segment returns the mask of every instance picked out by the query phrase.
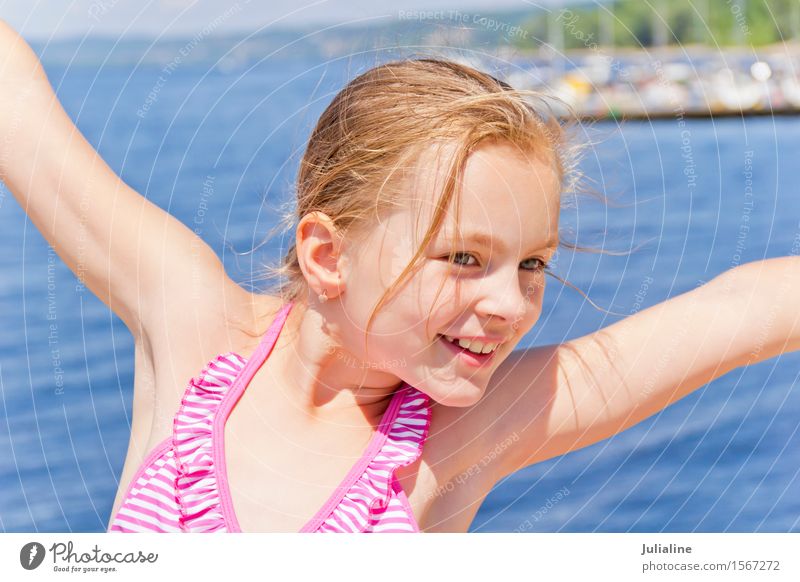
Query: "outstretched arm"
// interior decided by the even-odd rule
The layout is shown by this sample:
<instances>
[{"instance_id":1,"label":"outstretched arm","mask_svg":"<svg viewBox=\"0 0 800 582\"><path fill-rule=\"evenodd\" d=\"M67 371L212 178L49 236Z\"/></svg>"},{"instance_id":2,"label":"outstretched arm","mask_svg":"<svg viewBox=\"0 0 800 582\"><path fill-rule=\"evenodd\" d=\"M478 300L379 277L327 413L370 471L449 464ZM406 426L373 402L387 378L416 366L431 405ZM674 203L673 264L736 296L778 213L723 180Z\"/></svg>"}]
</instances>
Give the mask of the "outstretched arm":
<instances>
[{"instance_id":1,"label":"outstretched arm","mask_svg":"<svg viewBox=\"0 0 800 582\"><path fill-rule=\"evenodd\" d=\"M0 176L34 224L78 278L122 319L137 339L147 327L154 333L162 333L164 329L153 329L177 323L164 321L164 313L186 314L190 299L213 312L224 308L223 288L235 293L242 290L228 281L221 263L215 253L185 225L134 191L114 173L85 139L62 108L35 53L11 27L0 20ZM189 298L187 290L190 286L195 295Z\"/></svg>"},{"instance_id":2,"label":"outstretched arm","mask_svg":"<svg viewBox=\"0 0 800 582\"><path fill-rule=\"evenodd\" d=\"M474 440L487 450L472 453L477 459L513 434L515 439L492 464L492 477L496 480L523 467L594 444L639 423L702 386L736 368L763 361L781 353L800 349L800 257L790 256L744 264L726 272L707 283L583 337L561 344L516 351L495 371L486 394L477 406L475 422L487 432Z\"/></svg>"}]
</instances>

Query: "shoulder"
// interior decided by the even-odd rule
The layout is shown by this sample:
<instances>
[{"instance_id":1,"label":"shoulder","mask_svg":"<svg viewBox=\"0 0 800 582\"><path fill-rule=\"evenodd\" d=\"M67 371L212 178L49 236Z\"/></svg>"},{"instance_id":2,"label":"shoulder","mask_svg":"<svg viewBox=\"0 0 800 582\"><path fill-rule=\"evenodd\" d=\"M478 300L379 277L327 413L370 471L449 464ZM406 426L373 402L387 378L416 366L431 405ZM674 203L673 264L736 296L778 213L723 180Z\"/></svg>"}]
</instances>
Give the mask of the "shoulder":
<instances>
[{"instance_id":1,"label":"shoulder","mask_svg":"<svg viewBox=\"0 0 800 582\"><path fill-rule=\"evenodd\" d=\"M198 296L179 305L165 315L156 336L147 338L153 378L151 396L154 408L152 438L156 441L169 433L173 416L178 408L189 381L200 373L206 365L220 355L233 351L246 359L254 352L262 337L283 304L279 297L249 292L231 280L224 289L202 290Z\"/></svg>"},{"instance_id":2,"label":"shoulder","mask_svg":"<svg viewBox=\"0 0 800 582\"><path fill-rule=\"evenodd\" d=\"M195 265L193 276L184 287L183 292L171 292L164 302L163 313L150 319L150 343L159 351L155 345L159 340L169 342L169 348L173 356L178 355L174 350L186 351L190 361L199 351L201 360L208 356L229 351L247 352L253 338L261 335L283 305L279 297L247 290L228 275L215 256L206 262ZM181 338L177 346L174 338Z\"/></svg>"},{"instance_id":3,"label":"shoulder","mask_svg":"<svg viewBox=\"0 0 800 582\"><path fill-rule=\"evenodd\" d=\"M236 301L232 309L225 314L223 325L232 338L228 348L220 351L233 351L245 357L249 357L254 351L269 328L286 303L282 298L271 295L248 292L240 288L240 292L235 291L231 292ZM290 316L299 314L294 309Z\"/></svg>"}]
</instances>

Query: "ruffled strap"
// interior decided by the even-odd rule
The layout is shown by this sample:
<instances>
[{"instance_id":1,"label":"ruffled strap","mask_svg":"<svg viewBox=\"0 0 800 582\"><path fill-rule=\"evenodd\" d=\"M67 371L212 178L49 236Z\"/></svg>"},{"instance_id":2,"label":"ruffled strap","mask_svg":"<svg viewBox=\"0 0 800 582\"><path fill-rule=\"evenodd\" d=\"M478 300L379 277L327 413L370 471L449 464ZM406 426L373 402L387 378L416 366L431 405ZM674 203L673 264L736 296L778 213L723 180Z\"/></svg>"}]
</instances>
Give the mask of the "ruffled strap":
<instances>
[{"instance_id":1,"label":"ruffled strap","mask_svg":"<svg viewBox=\"0 0 800 582\"><path fill-rule=\"evenodd\" d=\"M396 481L395 472L401 467L411 464L419 458L429 429L431 413L429 405L430 398L424 393L407 384L400 389L398 410L389 425L380 429L384 437L377 451L369 453L363 469L330 509L326 506L321 510L320 515L309 523L303 531L326 532L372 532L374 527L378 525L393 499L398 497L402 489ZM397 527L401 531L415 531L414 515L408 515L408 527Z\"/></svg>"},{"instance_id":2,"label":"ruffled strap","mask_svg":"<svg viewBox=\"0 0 800 582\"><path fill-rule=\"evenodd\" d=\"M212 532L226 529L226 522L222 511L213 457L213 438L214 420L221 403L246 363L246 359L231 351L216 357L205 366L198 376L191 379L182 399L178 412L174 418L172 443L177 467L176 492L181 515L179 521L181 528L189 532Z\"/></svg>"},{"instance_id":3,"label":"ruffled strap","mask_svg":"<svg viewBox=\"0 0 800 582\"><path fill-rule=\"evenodd\" d=\"M430 397L426 394L407 384L404 389L407 391L382 448L374 458L360 481L360 485L368 484L372 489L377 489L380 493L370 504L370 516L376 519L387 509L391 498L395 496L395 472L401 467L411 464L417 460L421 454L429 430L431 415L429 403Z\"/></svg>"}]
</instances>

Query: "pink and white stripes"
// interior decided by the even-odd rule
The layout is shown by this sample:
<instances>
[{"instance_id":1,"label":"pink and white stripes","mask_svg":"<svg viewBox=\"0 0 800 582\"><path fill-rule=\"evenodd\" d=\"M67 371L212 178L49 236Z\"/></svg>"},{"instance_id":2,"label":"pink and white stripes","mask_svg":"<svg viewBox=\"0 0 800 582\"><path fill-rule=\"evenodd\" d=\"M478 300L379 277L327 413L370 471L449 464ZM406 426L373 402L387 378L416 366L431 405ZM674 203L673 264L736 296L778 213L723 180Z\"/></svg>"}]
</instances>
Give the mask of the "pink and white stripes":
<instances>
[{"instance_id":1,"label":"pink and white stripes","mask_svg":"<svg viewBox=\"0 0 800 582\"><path fill-rule=\"evenodd\" d=\"M430 412L427 395L405 384L394 397L400 403L394 421L387 424L390 428L377 453L369 459L363 472L349 488L318 527L313 520L308 524L308 531L346 533L364 532L381 533L420 532L406 495L395 476L396 470L417 460L422 451L422 447L430 425Z\"/></svg>"},{"instance_id":2,"label":"pink and white stripes","mask_svg":"<svg viewBox=\"0 0 800 582\"><path fill-rule=\"evenodd\" d=\"M250 361L233 352L217 356L207 364L199 375L191 379L173 421L173 434L154 448L132 479L119 510L110 525L108 532L239 532L225 472L224 448L221 443L224 425L231 410L257 369L270 353L291 307L291 303L285 305L265 335ZM421 453L430 424L429 396L404 383L394 395L374 436L363 455L323 506L300 531L307 532L418 532L419 528L405 494L395 475L396 470L417 460Z\"/></svg>"},{"instance_id":3,"label":"pink and white stripes","mask_svg":"<svg viewBox=\"0 0 800 582\"><path fill-rule=\"evenodd\" d=\"M228 530L221 506L214 451L214 424L220 404L245 366L247 360L233 353L220 356L209 364L197 378L192 379L174 419L173 430L173 448L178 467L178 473L175 484L181 514L179 521L185 532L211 532Z\"/></svg>"}]
</instances>

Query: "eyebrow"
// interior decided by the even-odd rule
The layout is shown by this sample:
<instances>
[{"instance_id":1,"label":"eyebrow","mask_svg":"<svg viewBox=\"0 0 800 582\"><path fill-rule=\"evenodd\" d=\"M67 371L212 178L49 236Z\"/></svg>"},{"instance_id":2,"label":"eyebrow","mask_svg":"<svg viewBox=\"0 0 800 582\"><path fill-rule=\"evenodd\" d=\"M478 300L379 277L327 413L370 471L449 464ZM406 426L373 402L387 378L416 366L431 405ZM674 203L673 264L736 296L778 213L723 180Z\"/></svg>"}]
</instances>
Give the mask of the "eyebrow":
<instances>
[{"instance_id":1,"label":"eyebrow","mask_svg":"<svg viewBox=\"0 0 800 582\"><path fill-rule=\"evenodd\" d=\"M474 233L469 233L459 240L466 242L472 242L480 245L484 247L491 247L496 248L501 252L507 252L508 248L505 243L484 232L472 232ZM559 239L557 235L544 242L544 245L540 246L536 250L548 250L557 248L559 244ZM450 237L446 240L452 240Z\"/></svg>"}]
</instances>

